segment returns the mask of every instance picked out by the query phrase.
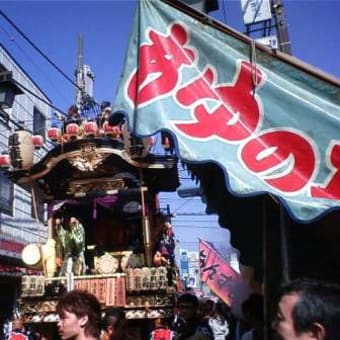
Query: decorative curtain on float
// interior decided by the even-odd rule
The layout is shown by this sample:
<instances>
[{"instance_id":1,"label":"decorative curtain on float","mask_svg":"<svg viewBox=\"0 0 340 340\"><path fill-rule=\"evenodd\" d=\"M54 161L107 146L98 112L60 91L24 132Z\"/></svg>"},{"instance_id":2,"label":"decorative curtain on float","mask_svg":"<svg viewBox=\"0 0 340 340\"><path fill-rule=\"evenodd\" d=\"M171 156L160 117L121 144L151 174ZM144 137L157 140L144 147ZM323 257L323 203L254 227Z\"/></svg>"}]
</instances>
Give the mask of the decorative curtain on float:
<instances>
[{"instance_id":1,"label":"decorative curtain on float","mask_svg":"<svg viewBox=\"0 0 340 340\"><path fill-rule=\"evenodd\" d=\"M340 89L338 81L315 71L293 58L280 53L276 54L263 47L256 47L249 39L194 11L187 9L175 2L154 0L141 0L137 10L124 68L114 107L125 112L132 130L138 135L151 135L164 128L174 135L179 157L188 162L201 162L212 161L223 167L228 188L232 193L240 195L254 195L267 192L279 198L293 217L301 221L311 221L327 211L340 206Z\"/></svg>"}]
</instances>

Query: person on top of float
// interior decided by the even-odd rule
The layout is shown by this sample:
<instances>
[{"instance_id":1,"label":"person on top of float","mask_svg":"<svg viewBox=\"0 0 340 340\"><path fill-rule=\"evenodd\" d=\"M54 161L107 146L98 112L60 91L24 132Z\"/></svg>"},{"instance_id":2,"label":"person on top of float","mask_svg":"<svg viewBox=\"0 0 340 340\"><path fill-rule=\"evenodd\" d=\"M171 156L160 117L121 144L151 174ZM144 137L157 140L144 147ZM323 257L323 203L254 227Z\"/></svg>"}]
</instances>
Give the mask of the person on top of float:
<instances>
[{"instance_id":1,"label":"person on top of float","mask_svg":"<svg viewBox=\"0 0 340 340\"><path fill-rule=\"evenodd\" d=\"M77 136L80 132L80 128L82 124L82 118L79 112L77 105L73 104L68 108L67 113L66 119L64 121L62 128L62 132L67 135L71 133ZM79 126L78 127L76 126L72 128L71 129L71 124L75 124ZM75 131L72 130L76 129L75 130Z\"/></svg>"},{"instance_id":2,"label":"person on top of float","mask_svg":"<svg viewBox=\"0 0 340 340\"><path fill-rule=\"evenodd\" d=\"M97 123L99 127L102 127L105 122L108 121L110 114L112 113L111 104L109 101L103 101L100 106L100 112L97 119Z\"/></svg>"},{"instance_id":3,"label":"person on top of float","mask_svg":"<svg viewBox=\"0 0 340 340\"><path fill-rule=\"evenodd\" d=\"M108 101L103 101L100 106L100 110L101 110L100 114L98 115L97 122L98 127L102 130L104 134L109 134L113 136L115 138L120 138L121 136L121 128L119 125L115 126L110 126L109 123L109 118L112 113L111 103Z\"/></svg>"},{"instance_id":4,"label":"person on top of float","mask_svg":"<svg viewBox=\"0 0 340 340\"><path fill-rule=\"evenodd\" d=\"M76 122L81 121L81 115L79 113L78 107L74 104L70 106L67 113L67 117L66 120L68 121L72 121Z\"/></svg>"}]
</instances>

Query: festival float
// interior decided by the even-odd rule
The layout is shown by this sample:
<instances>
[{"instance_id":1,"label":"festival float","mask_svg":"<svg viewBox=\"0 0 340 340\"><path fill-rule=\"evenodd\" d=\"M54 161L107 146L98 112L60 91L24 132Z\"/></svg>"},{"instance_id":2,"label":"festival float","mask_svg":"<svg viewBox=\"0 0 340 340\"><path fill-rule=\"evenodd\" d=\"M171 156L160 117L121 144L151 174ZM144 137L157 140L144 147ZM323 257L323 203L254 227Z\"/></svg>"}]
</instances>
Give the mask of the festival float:
<instances>
[{"instance_id":1,"label":"festival float","mask_svg":"<svg viewBox=\"0 0 340 340\"><path fill-rule=\"evenodd\" d=\"M139 324L137 331L146 326L145 319L166 318L171 316L178 277L174 259L175 242L169 215L161 213L157 194L163 191L175 191L179 184L176 155L154 154L150 151L154 141L152 137L136 138L130 134L123 115L117 113L104 120L88 120L80 115L76 118L68 116L63 118L62 126L48 128L47 135L51 146L41 159L35 159L34 150L42 146L43 140L22 128L17 129L9 138L9 153L1 158L8 168L7 172L14 182L31 190L33 201L33 211L36 215L36 197L46 203L48 238L45 244L35 243L27 245L21 253L24 263L35 270L33 275L23 275L17 309L26 322L39 324L54 323L59 319L55 309L58 297L63 292L75 289L88 291L96 296L104 308L111 306L122 307L130 323Z\"/></svg>"}]
</instances>

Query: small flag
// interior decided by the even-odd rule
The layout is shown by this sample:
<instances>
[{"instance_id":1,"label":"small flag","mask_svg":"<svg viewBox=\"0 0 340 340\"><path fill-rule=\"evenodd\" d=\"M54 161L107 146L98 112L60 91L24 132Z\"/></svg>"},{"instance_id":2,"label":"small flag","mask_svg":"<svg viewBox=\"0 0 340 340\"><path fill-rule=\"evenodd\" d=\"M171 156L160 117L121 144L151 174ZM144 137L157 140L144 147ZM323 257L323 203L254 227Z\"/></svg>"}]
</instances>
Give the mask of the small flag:
<instances>
[{"instance_id":1,"label":"small flag","mask_svg":"<svg viewBox=\"0 0 340 340\"><path fill-rule=\"evenodd\" d=\"M205 283L217 296L227 304L231 306L235 304L240 304L246 298L249 293L246 285L242 280L241 276L228 264L209 242L203 240L199 240L199 259L200 275L201 281Z\"/></svg>"}]
</instances>

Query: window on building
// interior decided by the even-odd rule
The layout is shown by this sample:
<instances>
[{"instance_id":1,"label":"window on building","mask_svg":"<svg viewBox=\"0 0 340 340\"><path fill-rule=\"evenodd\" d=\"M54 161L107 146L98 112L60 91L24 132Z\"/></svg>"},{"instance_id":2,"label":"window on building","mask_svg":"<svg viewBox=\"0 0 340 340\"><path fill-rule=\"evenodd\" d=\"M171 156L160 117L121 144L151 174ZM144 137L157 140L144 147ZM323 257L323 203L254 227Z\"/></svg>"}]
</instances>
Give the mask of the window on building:
<instances>
[{"instance_id":1,"label":"window on building","mask_svg":"<svg viewBox=\"0 0 340 340\"><path fill-rule=\"evenodd\" d=\"M44 137L45 140L46 134L46 117L41 113L43 112L39 111L36 107L34 107L33 116L33 134L38 134Z\"/></svg>"},{"instance_id":2,"label":"window on building","mask_svg":"<svg viewBox=\"0 0 340 340\"><path fill-rule=\"evenodd\" d=\"M3 171L0 171L0 211L6 214L13 216L13 209L14 189L14 185L13 183L7 176Z\"/></svg>"}]
</instances>

